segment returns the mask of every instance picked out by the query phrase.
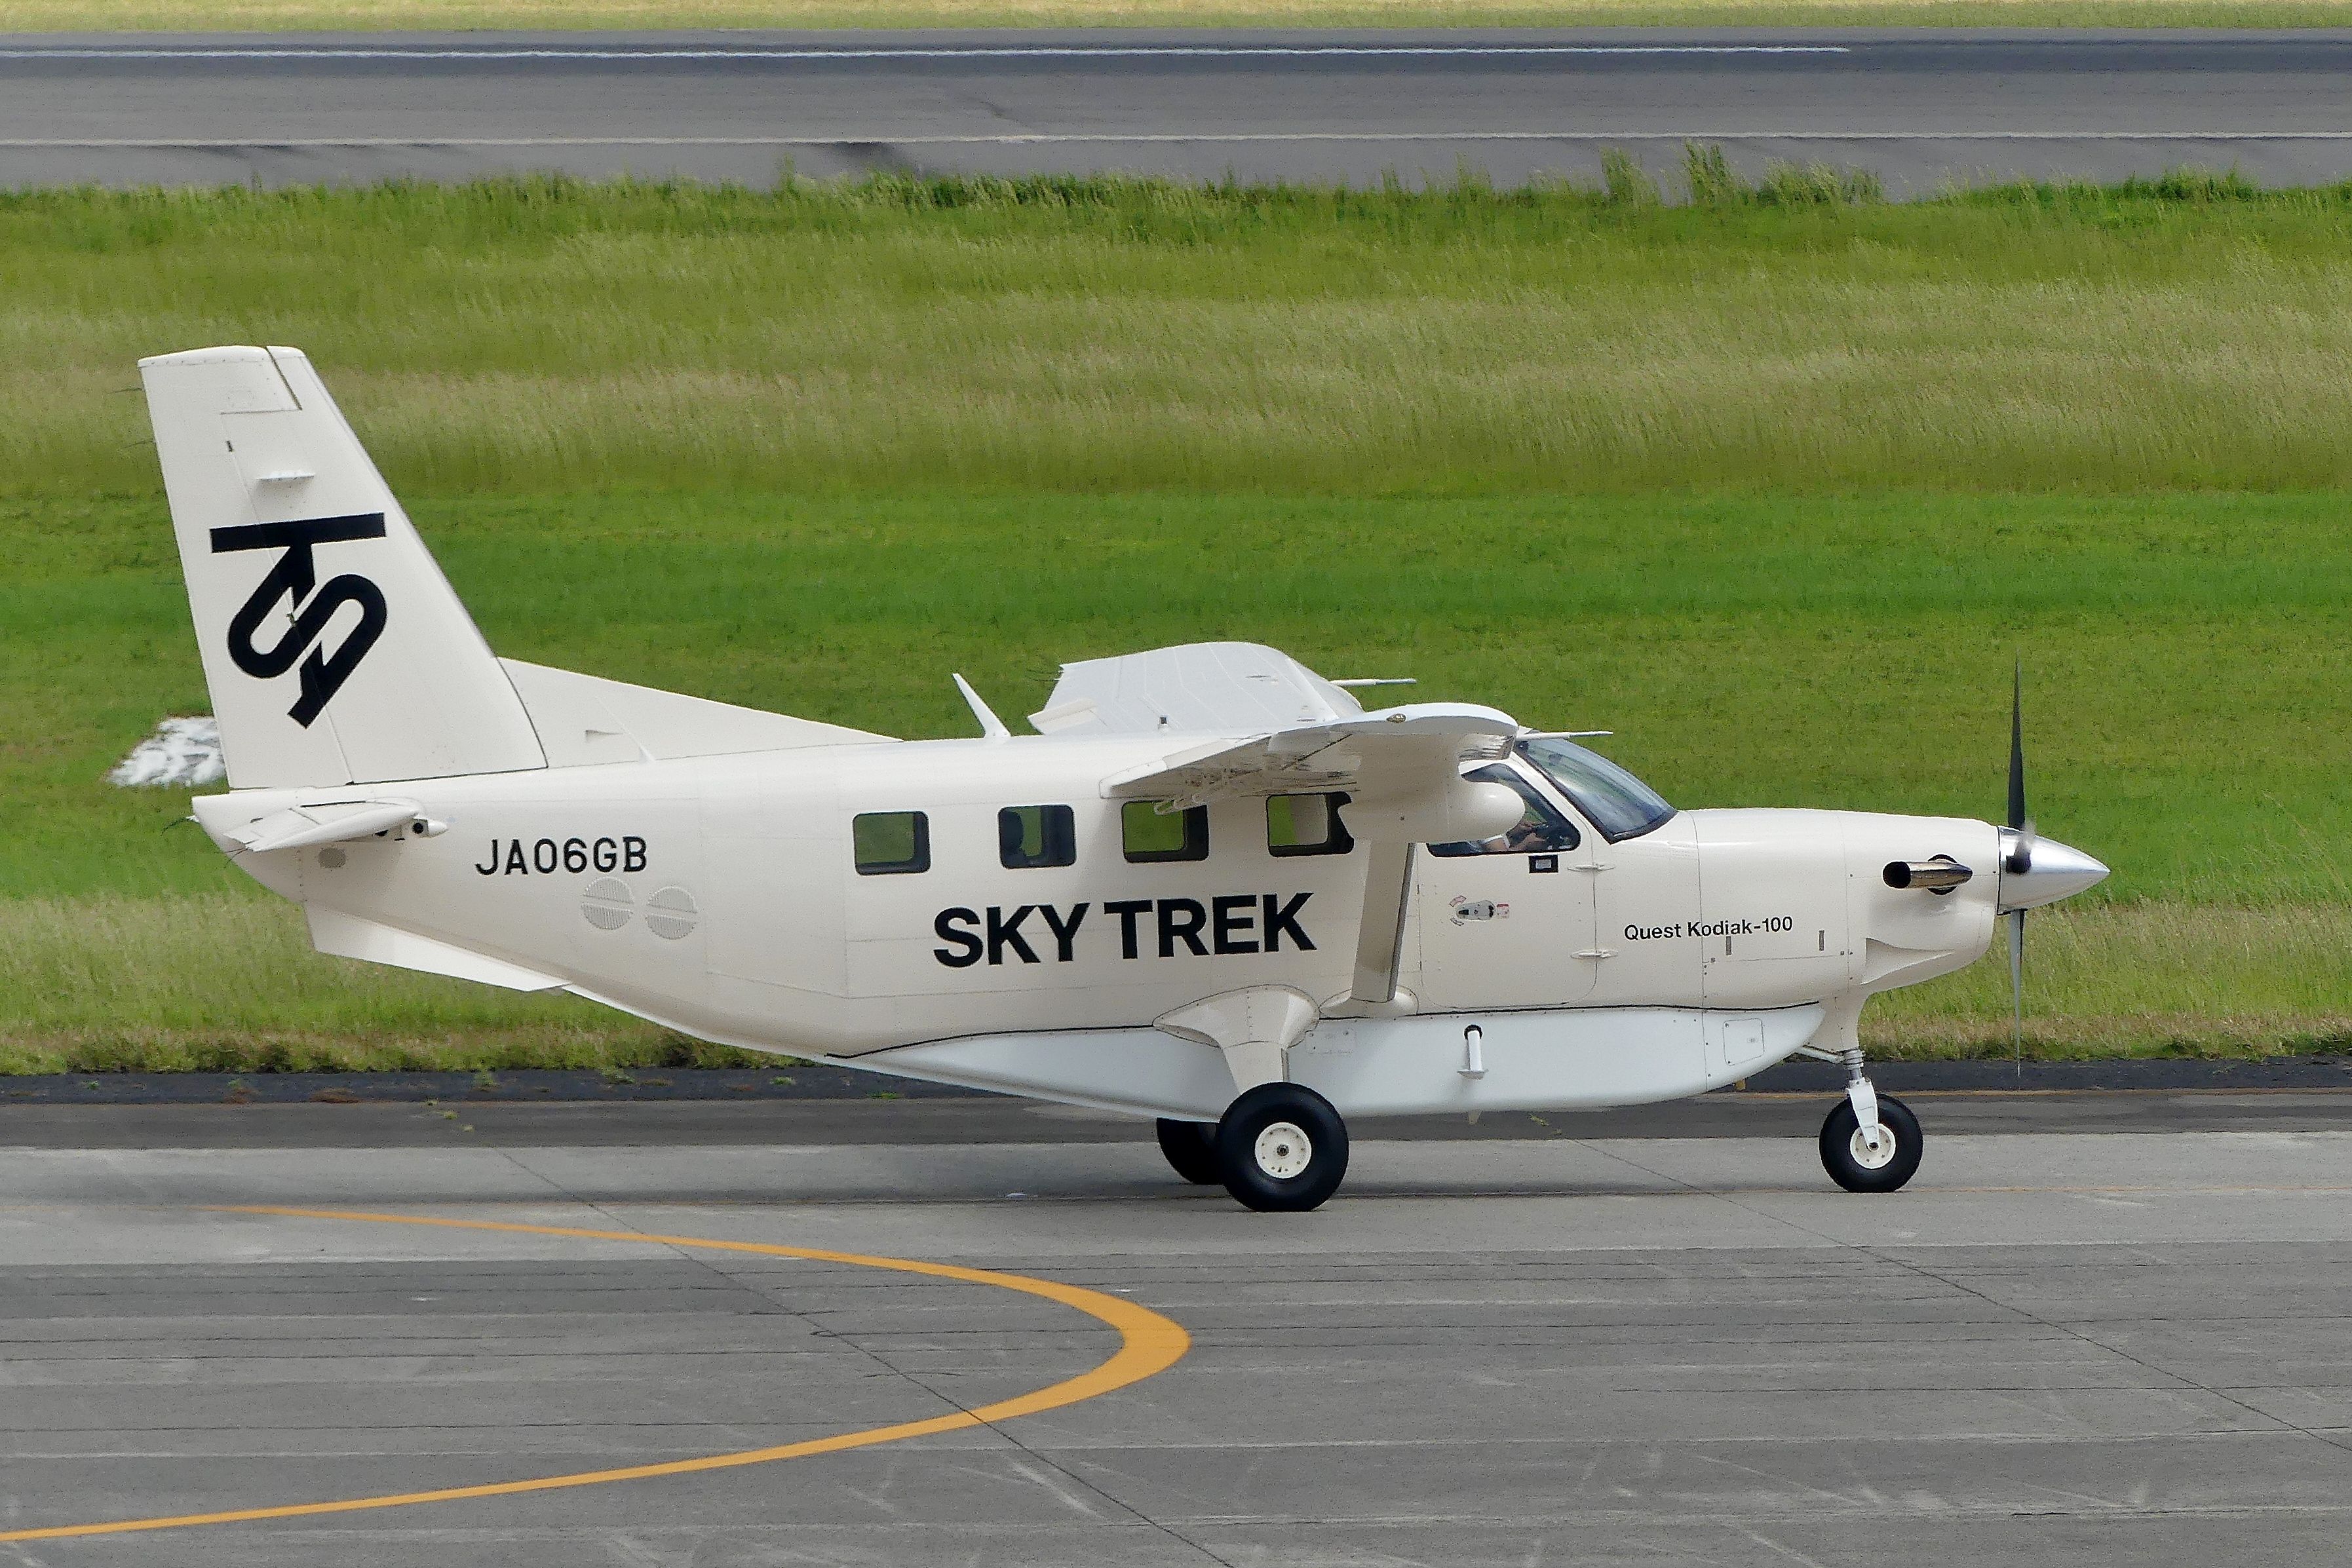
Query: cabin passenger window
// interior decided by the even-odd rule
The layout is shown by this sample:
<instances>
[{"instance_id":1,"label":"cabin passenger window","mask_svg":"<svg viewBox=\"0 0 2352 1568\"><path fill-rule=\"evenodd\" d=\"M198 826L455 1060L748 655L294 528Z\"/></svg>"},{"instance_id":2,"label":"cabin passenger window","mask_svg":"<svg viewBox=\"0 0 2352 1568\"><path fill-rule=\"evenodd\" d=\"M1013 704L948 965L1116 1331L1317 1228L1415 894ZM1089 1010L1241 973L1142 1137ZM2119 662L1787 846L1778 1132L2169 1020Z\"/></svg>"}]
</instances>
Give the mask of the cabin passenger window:
<instances>
[{"instance_id":1,"label":"cabin passenger window","mask_svg":"<svg viewBox=\"0 0 2352 1568\"><path fill-rule=\"evenodd\" d=\"M1166 813L1159 810L1160 802L1129 801L1123 805L1121 816L1124 855L1129 862L1204 861L1209 852L1207 810L1201 805Z\"/></svg>"},{"instance_id":2,"label":"cabin passenger window","mask_svg":"<svg viewBox=\"0 0 2352 1568\"><path fill-rule=\"evenodd\" d=\"M930 857L927 814L919 810L858 814L853 820L853 846L856 872L862 875L917 873L929 870Z\"/></svg>"},{"instance_id":3,"label":"cabin passenger window","mask_svg":"<svg viewBox=\"0 0 2352 1568\"><path fill-rule=\"evenodd\" d=\"M1341 820L1338 808L1349 799L1345 793L1274 795L1266 800L1267 848L1275 857L1345 854L1353 849L1353 841Z\"/></svg>"},{"instance_id":4,"label":"cabin passenger window","mask_svg":"<svg viewBox=\"0 0 2352 1568\"><path fill-rule=\"evenodd\" d=\"M1066 866L1075 862L1076 850L1073 810L1066 804L1004 808L997 814L1001 862L1009 869Z\"/></svg>"},{"instance_id":5,"label":"cabin passenger window","mask_svg":"<svg viewBox=\"0 0 2352 1568\"><path fill-rule=\"evenodd\" d=\"M1430 844L1430 852L1440 857L1463 857L1486 854L1547 853L1576 848L1580 839L1576 827L1537 794L1533 788L1507 766L1496 764L1476 768L1464 777L1475 782L1501 784L1514 790L1524 803L1520 821L1504 833L1485 841Z\"/></svg>"}]
</instances>

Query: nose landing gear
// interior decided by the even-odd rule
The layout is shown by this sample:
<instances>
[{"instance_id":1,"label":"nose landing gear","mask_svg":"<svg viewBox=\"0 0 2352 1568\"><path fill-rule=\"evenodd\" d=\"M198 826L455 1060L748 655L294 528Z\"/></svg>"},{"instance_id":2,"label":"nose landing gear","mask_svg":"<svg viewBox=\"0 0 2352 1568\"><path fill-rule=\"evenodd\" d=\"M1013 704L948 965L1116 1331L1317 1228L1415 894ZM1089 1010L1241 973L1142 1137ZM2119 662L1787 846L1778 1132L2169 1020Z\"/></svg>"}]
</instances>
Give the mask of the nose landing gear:
<instances>
[{"instance_id":1,"label":"nose landing gear","mask_svg":"<svg viewBox=\"0 0 2352 1568\"><path fill-rule=\"evenodd\" d=\"M1882 1193L1895 1191L1907 1183L1917 1169L1922 1153L1922 1135L1916 1118L1901 1101L1879 1096L1863 1069L1863 1056L1858 1047L1840 1051L1837 1059L1849 1074L1847 1096L1830 1112L1820 1134L1820 1149L1826 1171L1838 1185L1851 1192Z\"/></svg>"},{"instance_id":2,"label":"nose landing gear","mask_svg":"<svg viewBox=\"0 0 2352 1568\"><path fill-rule=\"evenodd\" d=\"M1828 1114L1820 1134L1821 1157L1829 1176L1848 1192L1885 1193L1902 1188L1917 1170L1922 1153L1922 1134L1916 1116L1898 1100L1881 1097L1877 1102L1878 1125L1866 1129L1860 1124L1851 1101L1841 1101Z\"/></svg>"}]
</instances>

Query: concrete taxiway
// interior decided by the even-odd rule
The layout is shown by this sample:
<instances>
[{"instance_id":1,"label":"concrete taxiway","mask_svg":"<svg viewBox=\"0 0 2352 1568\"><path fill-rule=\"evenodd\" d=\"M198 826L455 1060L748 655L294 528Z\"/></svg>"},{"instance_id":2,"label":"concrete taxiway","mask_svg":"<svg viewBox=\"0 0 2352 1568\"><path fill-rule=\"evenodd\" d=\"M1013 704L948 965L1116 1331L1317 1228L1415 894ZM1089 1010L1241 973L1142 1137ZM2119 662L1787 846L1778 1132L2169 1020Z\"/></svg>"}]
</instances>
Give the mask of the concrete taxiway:
<instances>
[{"instance_id":1,"label":"concrete taxiway","mask_svg":"<svg viewBox=\"0 0 2352 1568\"><path fill-rule=\"evenodd\" d=\"M1759 1096L1670 1137L1629 1137L1596 1120L1437 1138L1435 1124L1366 1129L1342 1196L1314 1216L1256 1216L1173 1180L1133 1129L1077 1114L961 1100L746 1104L38 1106L0 1108L1 1561L37 1564L646 1563L1873 1563L1927 1552L1938 1563L2311 1563L2338 1555L2352 1510L2352 1095L1921 1096L1928 1161L1906 1193L1864 1199L1831 1188L1804 1134L1822 1103ZM519 1493L83 1538L5 1538L59 1526L404 1494L739 1453L958 1414L1088 1374L1140 1332L1015 1288L699 1244L819 1249L975 1267L1084 1287L1190 1332L1191 1352L1167 1369L1047 1410L844 1451ZM594 1231L595 1238L243 1211L256 1205Z\"/></svg>"},{"instance_id":2,"label":"concrete taxiway","mask_svg":"<svg viewBox=\"0 0 2352 1568\"><path fill-rule=\"evenodd\" d=\"M1122 30L964 32L0 36L0 185L353 181L533 170L772 182L786 166L816 176L892 168L993 173L1111 171L1253 181L1452 178L1465 163L1511 183L1539 174L1591 177L1606 147L1621 148L1663 173L1679 170L1685 141L1714 141L1751 172L1777 159L1870 168L1898 192L2016 176L2115 179L2191 163L2284 184L2352 176L2352 32L1825 30L1160 32Z\"/></svg>"}]
</instances>

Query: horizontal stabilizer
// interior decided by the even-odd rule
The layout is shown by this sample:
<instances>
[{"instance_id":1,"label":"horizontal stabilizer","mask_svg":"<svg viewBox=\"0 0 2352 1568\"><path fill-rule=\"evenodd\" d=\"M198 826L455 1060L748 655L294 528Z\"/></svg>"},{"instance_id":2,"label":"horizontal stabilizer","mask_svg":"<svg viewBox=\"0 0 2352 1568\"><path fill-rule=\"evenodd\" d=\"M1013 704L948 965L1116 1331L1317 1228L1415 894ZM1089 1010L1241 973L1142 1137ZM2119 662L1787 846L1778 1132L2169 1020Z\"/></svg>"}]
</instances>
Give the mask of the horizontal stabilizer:
<instances>
[{"instance_id":1,"label":"horizontal stabilizer","mask_svg":"<svg viewBox=\"0 0 2352 1568\"><path fill-rule=\"evenodd\" d=\"M420 808L413 801L383 800L345 800L298 805L278 810L227 831L226 836L250 852L268 852L362 839L418 820Z\"/></svg>"}]
</instances>

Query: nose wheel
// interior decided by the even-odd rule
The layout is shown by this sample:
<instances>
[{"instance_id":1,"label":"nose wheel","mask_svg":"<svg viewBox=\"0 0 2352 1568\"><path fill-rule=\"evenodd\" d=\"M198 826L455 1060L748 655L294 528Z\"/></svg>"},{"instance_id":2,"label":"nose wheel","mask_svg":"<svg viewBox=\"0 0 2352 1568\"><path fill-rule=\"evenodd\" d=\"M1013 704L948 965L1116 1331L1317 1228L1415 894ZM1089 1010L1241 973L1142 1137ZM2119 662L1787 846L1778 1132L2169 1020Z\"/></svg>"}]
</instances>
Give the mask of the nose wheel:
<instances>
[{"instance_id":1,"label":"nose wheel","mask_svg":"<svg viewBox=\"0 0 2352 1568\"><path fill-rule=\"evenodd\" d=\"M1290 1082L1269 1082L1246 1091L1229 1106L1215 1130L1214 1144L1220 1176L1230 1194L1245 1207L1261 1211L1302 1211L1316 1208L1337 1189L1346 1172L1349 1151L1344 1122L1328 1101L1315 1092Z\"/></svg>"},{"instance_id":2,"label":"nose wheel","mask_svg":"<svg viewBox=\"0 0 2352 1568\"><path fill-rule=\"evenodd\" d=\"M1851 1099L1839 1101L1827 1116L1820 1135L1821 1154L1826 1171L1839 1186L1853 1193L1885 1193L1898 1190L1909 1181L1918 1167L1922 1153L1922 1135L1916 1118L1901 1101L1880 1095L1875 1100L1875 1125L1864 1127Z\"/></svg>"}]
</instances>

